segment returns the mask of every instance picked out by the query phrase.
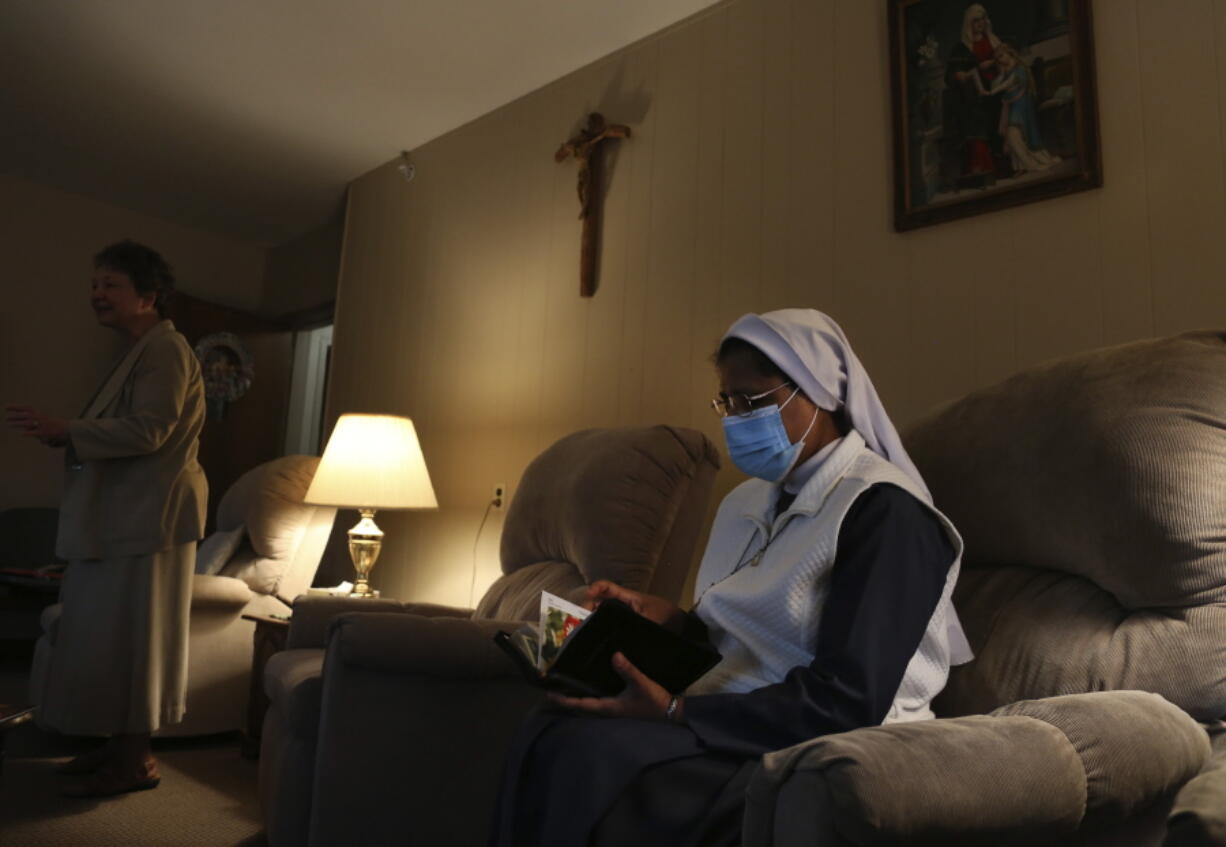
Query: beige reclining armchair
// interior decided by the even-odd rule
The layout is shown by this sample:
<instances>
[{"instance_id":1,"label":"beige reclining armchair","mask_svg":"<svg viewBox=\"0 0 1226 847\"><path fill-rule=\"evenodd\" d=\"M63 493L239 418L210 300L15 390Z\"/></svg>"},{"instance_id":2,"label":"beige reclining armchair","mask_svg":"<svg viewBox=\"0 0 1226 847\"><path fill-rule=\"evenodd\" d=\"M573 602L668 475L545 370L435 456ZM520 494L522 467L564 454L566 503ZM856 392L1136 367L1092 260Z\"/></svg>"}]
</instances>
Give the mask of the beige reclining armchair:
<instances>
[{"instance_id":1,"label":"beige reclining armchair","mask_svg":"<svg viewBox=\"0 0 1226 847\"><path fill-rule=\"evenodd\" d=\"M562 438L527 467L508 510L501 541L502 575L473 610L386 601L301 598L295 605L287 650L270 658L264 677L271 704L263 729L260 764L260 798L270 845L484 844L505 750L524 714L542 698L491 640L495 632L538 617L541 590L576 597L589 582L605 578L639 589L677 599L689 572L719 461L712 444L697 431L660 427L584 431Z\"/></svg>"},{"instance_id":2,"label":"beige reclining armchair","mask_svg":"<svg viewBox=\"0 0 1226 847\"><path fill-rule=\"evenodd\" d=\"M296 597L311 585L333 525L336 509L302 503L319 461L318 457L294 455L267 462L245 473L229 488L218 505L217 531L201 545L200 551L214 550L224 557L218 574L196 574L193 579L190 626L186 712L183 722L160 729L158 736L192 736L233 731L244 725L253 653L253 623L242 619L243 614L287 614L290 608L277 597ZM31 676L31 700L39 702L55 647L60 608L58 604L45 609L42 618L43 634L37 644Z\"/></svg>"},{"instance_id":3,"label":"beige reclining armchair","mask_svg":"<svg viewBox=\"0 0 1226 847\"><path fill-rule=\"evenodd\" d=\"M938 503L963 533L967 550L955 601L977 659L955 671L935 706L939 720L870 728L823 738L766 756L750 787L744 834L745 847L947 844L990 845L1226 845L1226 749L1218 720L1226 714L1226 334L1198 333L1104 349L1041 365L953 404L912 429L906 443ZM1208 728L1217 739L1217 755L1211 756Z\"/></svg>"}]
</instances>

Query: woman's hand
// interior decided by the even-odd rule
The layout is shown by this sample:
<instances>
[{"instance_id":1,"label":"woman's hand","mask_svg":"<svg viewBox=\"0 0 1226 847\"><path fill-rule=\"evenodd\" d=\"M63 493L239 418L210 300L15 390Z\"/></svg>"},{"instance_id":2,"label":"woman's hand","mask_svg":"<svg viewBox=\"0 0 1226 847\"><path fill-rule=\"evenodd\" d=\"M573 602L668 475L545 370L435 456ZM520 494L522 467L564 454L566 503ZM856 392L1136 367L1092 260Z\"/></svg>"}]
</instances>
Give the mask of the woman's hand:
<instances>
[{"instance_id":1,"label":"woman's hand","mask_svg":"<svg viewBox=\"0 0 1226 847\"><path fill-rule=\"evenodd\" d=\"M552 692L547 695L548 701L565 708L597 716L658 720L668 720L668 708L672 700L671 694L640 671L619 652L614 654L612 662L614 670L627 682L625 689L615 697L569 697ZM681 714L678 709L671 718L678 720Z\"/></svg>"},{"instance_id":2,"label":"woman's hand","mask_svg":"<svg viewBox=\"0 0 1226 847\"><path fill-rule=\"evenodd\" d=\"M684 614L678 606L663 598L630 590L607 580L599 580L588 587L586 599L583 605L590 609L596 608L602 600L609 598L615 599L624 603L637 613L665 627L676 630L680 629Z\"/></svg>"},{"instance_id":3,"label":"woman's hand","mask_svg":"<svg viewBox=\"0 0 1226 847\"><path fill-rule=\"evenodd\" d=\"M67 443L68 434L66 421L45 415L28 406L10 405L5 407L5 421L9 427L28 437L34 437L47 446L60 447Z\"/></svg>"}]
</instances>

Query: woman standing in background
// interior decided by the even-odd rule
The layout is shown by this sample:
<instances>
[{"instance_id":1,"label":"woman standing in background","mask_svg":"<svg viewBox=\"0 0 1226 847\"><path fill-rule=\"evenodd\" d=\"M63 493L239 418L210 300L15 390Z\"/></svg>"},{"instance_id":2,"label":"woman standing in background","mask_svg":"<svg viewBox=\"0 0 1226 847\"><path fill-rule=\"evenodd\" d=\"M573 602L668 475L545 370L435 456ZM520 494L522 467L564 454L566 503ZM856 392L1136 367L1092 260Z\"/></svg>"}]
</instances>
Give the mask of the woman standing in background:
<instances>
[{"instance_id":1,"label":"woman standing in background","mask_svg":"<svg viewBox=\"0 0 1226 847\"><path fill-rule=\"evenodd\" d=\"M50 447L65 449L67 471L59 521L57 554L69 562L61 589L62 611L53 638L54 650L42 690L33 692L41 723L65 734L108 737L105 744L60 766L71 778L62 789L70 796L105 796L156 787L160 774L150 746L151 732L182 720L185 709L188 622L196 543L204 531L208 484L196 457L205 408L200 366L189 344L164 315L175 283L168 263L152 249L129 240L110 245L95 256L90 301L99 324L120 332L129 347L78 418L56 419L27 406L7 406L6 420L12 428Z\"/></svg>"}]
</instances>

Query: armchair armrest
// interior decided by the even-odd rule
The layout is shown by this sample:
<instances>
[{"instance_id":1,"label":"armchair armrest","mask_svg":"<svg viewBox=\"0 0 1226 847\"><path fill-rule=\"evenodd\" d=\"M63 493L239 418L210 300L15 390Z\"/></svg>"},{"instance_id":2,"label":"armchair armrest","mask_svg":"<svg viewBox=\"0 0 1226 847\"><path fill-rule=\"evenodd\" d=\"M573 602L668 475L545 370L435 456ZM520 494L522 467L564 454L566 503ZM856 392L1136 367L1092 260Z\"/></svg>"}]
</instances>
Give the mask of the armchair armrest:
<instances>
[{"instance_id":1,"label":"armchair armrest","mask_svg":"<svg viewBox=\"0 0 1226 847\"><path fill-rule=\"evenodd\" d=\"M407 602L402 604L402 611L408 614L419 615L427 617L447 617L465 619L471 619L475 611L469 608L448 606L439 604Z\"/></svg>"},{"instance_id":2,"label":"armchair armrest","mask_svg":"<svg viewBox=\"0 0 1226 847\"><path fill-rule=\"evenodd\" d=\"M498 628L515 628L519 623L423 616L399 613L350 613L336 619L324 661L322 709L318 736L311 821L311 843L332 844L485 844L508 748L523 717L543 699L543 692L524 681L516 665L492 640Z\"/></svg>"},{"instance_id":3,"label":"armchair armrest","mask_svg":"<svg viewBox=\"0 0 1226 847\"><path fill-rule=\"evenodd\" d=\"M196 574L193 578L191 604L192 610L205 609L225 610L229 609L240 610L255 596L246 583L239 579L227 576Z\"/></svg>"},{"instance_id":4,"label":"armchair armrest","mask_svg":"<svg viewBox=\"0 0 1226 847\"><path fill-rule=\"evenodd\" d=\"M1226 847L1226 721L1218 721L1207 728L1212 740L1213 754L1201 772L1184 786L1177 795L1168 820L1168 833L1163 847Z\"/></svg>"},{"instance_id":5,"label":"armchair armrest","mask_svg":"<svg viewBox=\"0 0 1226 847\"><path fill-rule=\"evenodd\" d=\"M807 843L862 846L910 843L1042 843L1091 821L1119 820L1172 793L1199 771L1209 754L1208 736L1194 720L1159 696L1143 692L1114 691L1018 702L987 715L880 726L827 736L765 756L746 793L745 847Z\"/></svg>"},{"instance_id":6,"label":"armchair armrest","mask_svg":"<svg viewBox=\"0 0 1226 847\"><path fill-rule=\"evenodd\" d=\"M434 617L471 618L474 610L428 603L402 603L396 600L380 598L358 598L341 595L327 596L303 594L292 603L293 613L287 640L287 648L323 647L327 644L330 624L340 615L349 612L394 612Z\"/></svg>"},{"instance_id":7,"label":"armchair armrest","mask_svg":"<svg viewBox=\"0 0 1226 847\"><path fill-rule=\"evenodd\" d=\"M492 640L499 629L514 629L520 623L400 614L345 614L337 619L338 636L333 639L334 648L339 650L339 660L352 667L373 671L473 680L521 677L518 668Z\"/></svg>"},{"instance_id":8,"label":"armchair armrest","mask_svg":"<svg viewBox=\"0 0 1226 847\"><path fill-rule=\"evenodd\" d=\"M287 635L287 649L312 648L323 648L327 644L329 628L335 617L348 612L382 612L401 611L402 605L397 601L378 598L357 598L345 596L330 596L300 595L293 603L289 631Z\"/></svg>"}]
</instances>

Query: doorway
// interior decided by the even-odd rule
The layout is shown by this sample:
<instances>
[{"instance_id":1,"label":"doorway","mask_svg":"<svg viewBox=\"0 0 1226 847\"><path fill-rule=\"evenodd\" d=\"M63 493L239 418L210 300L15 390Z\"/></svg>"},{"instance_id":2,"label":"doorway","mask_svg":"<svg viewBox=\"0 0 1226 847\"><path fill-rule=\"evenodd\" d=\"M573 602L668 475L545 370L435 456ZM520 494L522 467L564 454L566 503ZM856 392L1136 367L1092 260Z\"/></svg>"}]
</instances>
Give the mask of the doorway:
<instances>
[{"instance_id":1,"label":"doorway","mask_svg":"<svg viewBox=\"0 0 1226 847\"><path fill-rule=\"evenodd\" d=\"M290 395L285 434L285 454L321 455L322 449L322 427L332 343L333 325L327 325L298 331L295 335Z\"/></svg>"}]
</instances>

